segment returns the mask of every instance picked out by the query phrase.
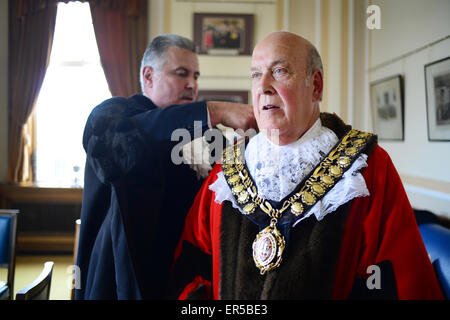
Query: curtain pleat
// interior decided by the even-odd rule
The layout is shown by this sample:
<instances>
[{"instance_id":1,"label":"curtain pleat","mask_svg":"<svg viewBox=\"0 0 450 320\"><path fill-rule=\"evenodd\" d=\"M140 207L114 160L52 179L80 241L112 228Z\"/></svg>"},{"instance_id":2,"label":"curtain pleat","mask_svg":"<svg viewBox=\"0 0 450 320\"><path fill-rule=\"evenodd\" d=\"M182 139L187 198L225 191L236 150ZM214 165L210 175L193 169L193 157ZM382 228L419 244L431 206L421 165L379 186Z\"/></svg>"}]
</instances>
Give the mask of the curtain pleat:
<instances>
[{"instance_id":1,"label":"curtain pleat","mask_svg":"<svg viewBox=\"0 0 450 320\"><path fill-rule=\"evenodd\" d=\"M29 154L24 153L24 145L26 134L24 126L36 103L45 75L49 62L54 32L58 2L69 2L74 0L9 0L10 19L9 58L9 81L8 114L9 118L8 157L8 183L15 183L22 182L24 162L30 162ZM109 87L113 96L122 96L127 97L141 91L139 80L140 63L147 44L147 0L76 0L83 2L89 2L101 61Z\"/></svg>"},{"instance_id":2,"label":"curtain pleat","mask_svg":"<svg viewBox=\"0 0 450 320\"><path fill-rule=\"evenodd\" d=\"M139 79L140 63L147 44L147 0L91 0L90 3L94 29L96 37L101 61L110 90L113 96L119 96L128 97L141 91Z\"/></svg>"},{"instance_id":3,"label":"curtain pleat","mask_svg":"<svg viewBox=\"0 0 450 320\"><path fill-rule=\"evenodd\" d=\"M10 0L10 11L9 68L9 88L8 105L9 129L8 144L9 148L8 161L8 182L13 183L21 182L23 164L24 126L33 109L43 82L49 61L55 26L57 6L55 2L38 0L33 6L34 1L14 1ZM25 15L17 15L21 12L26 12L24 8L28 8L32 13ZM37 4L41 5L38 10ZM17 10L22 7L21 11Z\"/></svg>"}]
</instances>

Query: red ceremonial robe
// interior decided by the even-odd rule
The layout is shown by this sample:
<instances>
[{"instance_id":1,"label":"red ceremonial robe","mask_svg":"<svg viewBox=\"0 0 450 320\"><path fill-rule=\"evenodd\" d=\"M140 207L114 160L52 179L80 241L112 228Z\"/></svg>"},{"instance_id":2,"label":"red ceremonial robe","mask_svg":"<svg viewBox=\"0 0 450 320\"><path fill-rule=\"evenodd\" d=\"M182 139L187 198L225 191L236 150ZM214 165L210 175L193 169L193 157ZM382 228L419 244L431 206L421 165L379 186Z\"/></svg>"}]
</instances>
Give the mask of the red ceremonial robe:
<instances>
[{"instance_id":1,"label":"red ceremonial robe","mask_svg":"<svg viewBox=\"0 0 450 320\"><path fill-rule=\"evenodd\" d=\"M350 205L335 269L331 298L336 299L359 298L353 293L359 280L360 287L367 287L366 281L374 271L368 267L389 261L392 268L396 299L442 299L443 295L438 283L417 226L412 209L398 174L388 154L377 145L368 160L368 166L361 171L371 196L355 198ZM187 217L183 234L175 255L175 267L179 257L187 247L193 247L205 257L212 257L212 282L205 275L210 267L207 263L193 269L198 271L185 277L184 283L177 293L179 299L198 298L195 293L201 287L207 298L220 299L220 290L222 283L221 264L221 232L227 232L221 229L223 204L215 203L215 193L208 188L217 178L217 173L221 171L221 166L217 164L204 183ZM198 254L183 264L182 269L186 270L203 261ZM324 219L330 216L339 213L331 212ZM258 273L256 266L253 272ZM302 220L294 229L300 226ZM241 213L236 210L236 215Z\"/></svg>"}]
</instances>

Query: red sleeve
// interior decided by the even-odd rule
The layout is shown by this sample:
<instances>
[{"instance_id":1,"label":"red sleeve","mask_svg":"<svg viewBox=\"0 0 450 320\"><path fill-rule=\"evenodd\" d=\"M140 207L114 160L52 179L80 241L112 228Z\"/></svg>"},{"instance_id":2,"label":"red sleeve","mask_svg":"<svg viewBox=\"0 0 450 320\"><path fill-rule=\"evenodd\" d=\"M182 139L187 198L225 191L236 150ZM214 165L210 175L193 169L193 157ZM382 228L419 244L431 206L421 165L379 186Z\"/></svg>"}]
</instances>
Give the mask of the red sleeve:
<instances>
[{"instance_id":1,"label":"red sleeve","mask_svg":"<svg viewBox=\"0 0 450 320\"><path fill-rule=\"evenodd\" d=\"M182 292L178 297L180 299L185 299L201 286L205 286L207 294L206 298L218 298L218 285L214 285L214 292L210 292L213 278L215 284L218 284L219 265L219 253L221 206L214 201L215 195L208 187L217 179L217 175L221 170L221 166L216 164L206 179L197 195L185 221L185 226L179 243L175 252L174 263L174 273L181 256L183 256L184 260L179 268L184 273L183 277L189 281L183 283L181 288ZM204 274L208 274L212 269L212 275L206 276L199 274L199 270L205 271ZM209 264L205 259L210 259Z\"/></svg>"},{"instance_id":2,"label":"red sleeve","mask_svg":"<svg viewBox=\"0 0 450 320\"><path fill-rule=\"evenodd\" d=\"M442 294L415 220L414 214L399 176L388 154L380 147L376 147L368 161L368 166L362 173L371 196L355 199L350 210L343 239L341 252L336 275L334 298L347 298L350 292L355 278L368 278L369 274L367 268L371 265L375 265L387 260L391 262L396 284L398 299L443 299Z\"/></svg>"}]
</instances>

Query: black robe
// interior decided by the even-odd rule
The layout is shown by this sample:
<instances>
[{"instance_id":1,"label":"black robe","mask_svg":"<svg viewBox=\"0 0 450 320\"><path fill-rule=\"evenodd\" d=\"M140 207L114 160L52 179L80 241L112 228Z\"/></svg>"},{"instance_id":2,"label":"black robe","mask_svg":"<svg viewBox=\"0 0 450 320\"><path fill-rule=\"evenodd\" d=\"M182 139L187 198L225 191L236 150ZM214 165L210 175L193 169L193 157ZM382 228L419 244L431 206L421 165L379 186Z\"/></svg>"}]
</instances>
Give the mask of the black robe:
<instances>
[{"instance_id":1,"label":"black robe","mask_svg":"<svg viewBox=\"0 0 450 320\"><path fill-rule=\"evenodd\" d=\"M175 165L171 160L171 150L180 141L171 141L172 131L178 128L186 128L193 137L195 121L201 121L201 133L208 129L206 102L199 102L159 109L144 95L136 95L129 98L115 97L105 101L94 109L88 119L83 136L83 145L87 154L81 221L79 248L76 264L79 268L80 282L76 284L76 299L164 299L168 274L175 248L183 228L185 216L202 182L187 164Z\"/></svg>"}]
</instances>

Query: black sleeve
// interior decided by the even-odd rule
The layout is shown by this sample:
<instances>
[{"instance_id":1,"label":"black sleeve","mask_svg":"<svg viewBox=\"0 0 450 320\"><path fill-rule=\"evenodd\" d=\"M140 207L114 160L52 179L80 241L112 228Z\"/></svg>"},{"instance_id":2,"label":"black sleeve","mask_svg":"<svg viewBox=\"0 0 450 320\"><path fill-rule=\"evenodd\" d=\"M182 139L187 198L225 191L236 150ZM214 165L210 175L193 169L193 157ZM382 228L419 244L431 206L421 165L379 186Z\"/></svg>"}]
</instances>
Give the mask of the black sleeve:
<instances>
[{"instance_id":1,"label":"black sleeve","mask_svg":"<svg viewBox=\"0 0 450 320\"><path fill-rule=\"evenodd\" d=\"M200 121L202 135L208 128L206 102L199 102L182 105L147 110L140 108L124 98L111 98L95 108L88 118L83 137L83 145L87 154L87 160L91 165L95 173L102 183L110 183L126 177L131 178L137 177L151 166L155 154L169 152L177 142L171 140L172 131L178 128L186 128L192 135L194 131L194 121Z\"/></svg>"}]
</instances>

